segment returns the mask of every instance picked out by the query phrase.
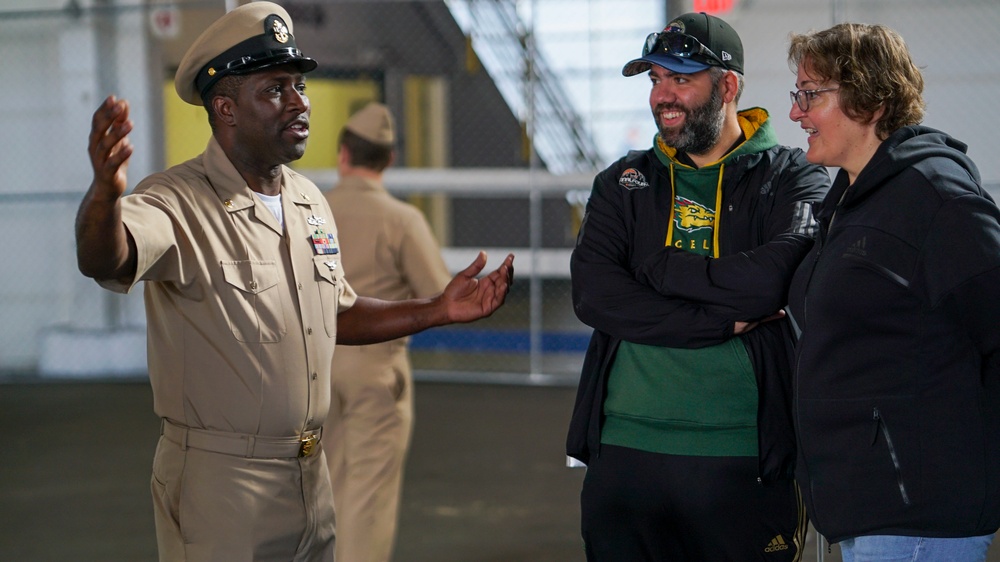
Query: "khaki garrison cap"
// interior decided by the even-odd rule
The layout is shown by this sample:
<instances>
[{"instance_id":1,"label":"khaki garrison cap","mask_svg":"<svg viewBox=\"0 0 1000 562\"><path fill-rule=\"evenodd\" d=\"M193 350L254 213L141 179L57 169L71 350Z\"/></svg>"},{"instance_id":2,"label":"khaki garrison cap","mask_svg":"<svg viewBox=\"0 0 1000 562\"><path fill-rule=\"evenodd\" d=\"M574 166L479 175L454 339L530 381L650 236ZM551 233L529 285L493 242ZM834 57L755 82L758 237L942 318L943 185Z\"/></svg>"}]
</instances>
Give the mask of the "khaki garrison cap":
<instances>
[{"instance_id":1,"label":"khaki garrison cap","mask_svg":"<svg viewBox=\"0 0 1000 562\"><path fill-rule=\"evenodd\" d=\"M375 102L371 102L354 114L345 124L345 128L365 140L380 145L393 146L395 139L393 118L389 110L385 105Z\"/></svg>"},{"instance_id":2,"label":"khaki garrison cap","mask_svg":"<svg viewBox=\"0 0 1000 562\"><path fill-rule=\"evenodd\" d=\"M182 100L194 105L203 105L201 95L224 76L246 74L277 65L294 63L302 73L314 70L317 65L316 60L303 56L297 47L292 33L293 25L290 17L284 8L271 2L251 2L230 11L210 25L189 48L182 60L175 75L175 88Z\"/></svg>"}]
</instances>

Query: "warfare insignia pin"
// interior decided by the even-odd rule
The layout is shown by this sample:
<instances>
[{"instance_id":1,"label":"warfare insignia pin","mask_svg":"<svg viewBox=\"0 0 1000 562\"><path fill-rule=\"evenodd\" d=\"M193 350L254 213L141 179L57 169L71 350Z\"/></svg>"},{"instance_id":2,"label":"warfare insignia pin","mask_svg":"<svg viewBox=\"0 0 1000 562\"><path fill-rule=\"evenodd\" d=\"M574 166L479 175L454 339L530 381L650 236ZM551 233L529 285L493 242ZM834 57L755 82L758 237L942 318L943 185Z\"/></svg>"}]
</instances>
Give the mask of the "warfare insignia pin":
<instances>
[{"instance_id":1,"label":"warfare insignia pin","mask_svg":"<svg viewBox=\"0 0 1000 562\"><path fill-rule=\"evenodd\" d=\"M307 223L312 226L316 227L325 224L325 218L313 215L307 219Z\"/></svg>"}]
</instances>

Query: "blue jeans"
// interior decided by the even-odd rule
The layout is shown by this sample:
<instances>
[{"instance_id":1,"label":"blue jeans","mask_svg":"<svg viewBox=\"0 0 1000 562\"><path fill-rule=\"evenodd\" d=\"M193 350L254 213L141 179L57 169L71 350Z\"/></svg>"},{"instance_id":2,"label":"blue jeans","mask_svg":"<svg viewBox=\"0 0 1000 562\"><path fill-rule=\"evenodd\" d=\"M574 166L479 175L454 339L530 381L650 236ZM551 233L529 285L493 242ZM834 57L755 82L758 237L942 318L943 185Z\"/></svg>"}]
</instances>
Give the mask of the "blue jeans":
<instances>
[{"instance_id":1,"label":"blue jeans","mask_svg":"<svg viewBox=\"0 0 1000 562\"><path fill-rule=\"evenodd\" d=\"M994 534L975 537L953 538L937 538L881 535L857 537L840 542L843 562L984 562Z\"/></svg>"}]
</instances>

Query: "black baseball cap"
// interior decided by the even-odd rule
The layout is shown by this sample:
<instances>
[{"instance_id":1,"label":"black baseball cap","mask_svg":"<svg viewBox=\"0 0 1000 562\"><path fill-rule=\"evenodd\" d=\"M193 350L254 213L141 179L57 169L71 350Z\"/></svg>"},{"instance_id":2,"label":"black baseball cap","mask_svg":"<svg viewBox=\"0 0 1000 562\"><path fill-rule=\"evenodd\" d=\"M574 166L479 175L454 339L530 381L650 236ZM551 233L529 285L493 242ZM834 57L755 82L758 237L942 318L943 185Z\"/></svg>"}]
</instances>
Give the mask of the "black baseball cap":
<instances>
[{"instance_id":1,"label":"black baseball cap","mask_svg":"<svg viewBox=\"0 0 1000 562\"><path fill-rule=\"evenodd\" d=\"M641 57L628 62L622 69L623 76L631 76L648 71L653 64L678 73L691 74L716 66L743 74L744 55L742 42L739 36L731 26L720 18L702 12L684 14L674 19L659 33L650 34L646 40Z\"/></svg>"}]
</instances>

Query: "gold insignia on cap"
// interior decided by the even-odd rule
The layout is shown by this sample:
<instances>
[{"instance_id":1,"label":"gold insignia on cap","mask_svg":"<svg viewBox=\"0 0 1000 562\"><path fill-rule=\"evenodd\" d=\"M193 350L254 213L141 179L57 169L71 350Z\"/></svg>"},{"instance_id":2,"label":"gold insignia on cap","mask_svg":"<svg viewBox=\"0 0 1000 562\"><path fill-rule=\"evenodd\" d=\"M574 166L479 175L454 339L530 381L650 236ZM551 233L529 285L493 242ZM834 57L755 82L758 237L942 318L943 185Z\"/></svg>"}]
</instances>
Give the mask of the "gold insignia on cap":
<instances>
[{"instance_id":1,"label":"gold insignia on cap","mask_svg":"<svg viewBox=\"0 0 1000 562\"><path fill-rule=\"evenodd\" d=\"M289 32L287 26L280 19L276 18L272 23L272 30L274 34L274 39L283 44L287 42L289 38Z\"/></svg>"},{"instance_id":2,"label":"gold insignia on cap","mask_svg":"<svg viewBox=\"0 0 1000 562\"><path fill-rule=\"evenodd\" d=\"M216 74L216 70L214 68L210 68L206 71L209 76L213 76Z\"/></svg>"}]
</instances>

